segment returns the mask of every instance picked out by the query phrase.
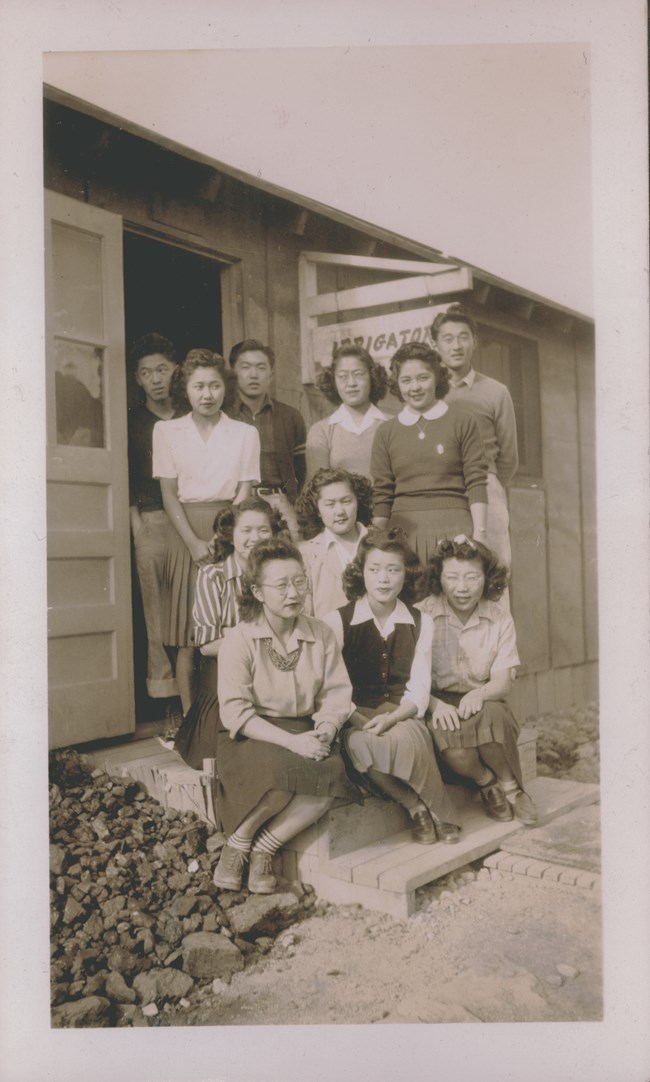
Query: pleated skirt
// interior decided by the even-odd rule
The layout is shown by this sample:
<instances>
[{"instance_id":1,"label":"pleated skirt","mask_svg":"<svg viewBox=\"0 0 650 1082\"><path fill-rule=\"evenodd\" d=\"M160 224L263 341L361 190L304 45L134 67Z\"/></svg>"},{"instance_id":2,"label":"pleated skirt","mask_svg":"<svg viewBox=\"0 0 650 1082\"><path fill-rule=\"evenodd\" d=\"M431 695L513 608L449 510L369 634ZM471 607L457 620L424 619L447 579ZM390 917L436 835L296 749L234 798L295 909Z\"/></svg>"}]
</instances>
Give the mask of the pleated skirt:
<instances>
[{"instance_id":1,"label":"pleated skirt","mask_svg":"<svg viewBox=\"0 0 650 1082\"><path fill-rule=\"evenodd\" d=\"M193 627L192 612L194 601L198 568L192 559L189 550L174 527L169 527L163 574L162 634L165 645L179 647L193 646ZM230 501L217 501L209 503L191 502L182 505L189 524L196 535L207 542L213 538L213 522L218 511L229 505Z\"/></svg>"},{"instance_id":2,"label":"pleated skirt","mask_svg":"<svg viewBox=\"0 0 650 1082\"><path fill-rule=\"evenodd\" d=\"M190 767L201 770L204 758L215 759L217 754L217 730L219 722L219 707L217 689L218 657L202 657L198 691L190 709L184 719L176 734L174 748Z\"/></svg>"},{"instance_id":3,"label":"pleated skirt","mask_svg":"<svg viewBox=\"0 0 650 1082\"><path fill-rule=\"evenodd\" d=\"M479 748L483 744L494 742L502 746L507 763L521 787L523 787L521 767L517 742L520 728L509 707L504 700L485 702L481 710L467 719L460 719L461 729L448 731L435 729L432 733L436 748L442 752L449 748ZM435 690L433 693L438 699L457 707L463 696L462 693Z\"/></svg>"},{"instance_id":4,"label":"pleated skirt","mask_svg":"<svg viewBox=\"0 0 650 1082\"><path fill-rule=\"evenodd\" d=\"M458 814L440 774L432 738L424 722L414 717L398 723L385 733L378 735L367 732L352 722L344 731L343 737L347 753L354 769L364 774L371 768L403 780L417 793L433 815L443 822L458 823ZM375 709L358 707L358 712L368 719L394 709L395 704L386 703Z\"/></svg>"},{"instance_id":5,"label":"pleated skirt","mask_svg":"<svg viewBox=\"0 0 650 1082\"><path fill-rule=\"evenodd\" d=\"M320 761L305 758L281 746L244 737L233 738L220 724L217 736L217 780L216 793L218 814L224 831L229 836L256 806L267 791L277 789L294 794L341 798L362 804L361 792L346 774L338 743L334 744L328 757ZM268 718L264 719L286 732L299 733L313 730L314 726L311 717L287 718Z\"/></svg>"},{"instance_id":6,"label":"pleated skirt","mask_svg":"<svg viewBox=\"0 0 650 1082\"><path fill-rule=\"evenodd\" d=\"M388 527L399 526L406 532L410 546L414 549L421 563L425 566L435 553L438 542L443 539L452 539L461 533L471 538L473 530L472 518L468 509L461 507L452 508L422 507L422 498L397 497L393 505Z\"/></svg>"}]
</instances>

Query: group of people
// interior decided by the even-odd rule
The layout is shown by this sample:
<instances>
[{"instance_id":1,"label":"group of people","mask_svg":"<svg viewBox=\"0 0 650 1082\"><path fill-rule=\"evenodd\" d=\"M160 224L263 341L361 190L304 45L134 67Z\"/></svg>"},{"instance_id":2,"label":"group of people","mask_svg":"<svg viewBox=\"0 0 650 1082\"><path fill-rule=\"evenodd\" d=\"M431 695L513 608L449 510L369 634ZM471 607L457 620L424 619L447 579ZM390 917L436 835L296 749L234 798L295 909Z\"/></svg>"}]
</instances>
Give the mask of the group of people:
<instances>
[{"instance_id":1,"label":"group of people","mask_svg":"<svg viewBox=\"0 0 650 1082\"><path fill-rule=\"evenodd\" d=\"M409 342L395 351L388 374L359 344L343 343L319 378L319 387L337 409L307 432L301 413L269 395L275 359L270 348L254 338L237 343L226 360L207 349L192 349L179 367L171 343L157 335L144 336L132 350L133 371L145 401L130 417L131 518L148 635L148 689L153 696L180 695L183 717L174 747L193 767L217 759L217 811L227 839L214 875L219 888L238 890L247 871L249 890L264 893L275 889L272 856L295 835L320 818L336 797L360 802L363 789L402 805L410 815L414 840L423 844L459 841L458 816L444 780L464 779L477 788L488 817L534 823L536 808L523 786L517 748L518 726L505 700L518 664L514 625L507 604L509 549L505 486L517 468L515 414L506 386L474 371L471 361L477 342L474 318L463 306L451 304L432 324L435 347ZM404 406L391 420L377 406L390 387Z\"/></svg>"}]
</instances>

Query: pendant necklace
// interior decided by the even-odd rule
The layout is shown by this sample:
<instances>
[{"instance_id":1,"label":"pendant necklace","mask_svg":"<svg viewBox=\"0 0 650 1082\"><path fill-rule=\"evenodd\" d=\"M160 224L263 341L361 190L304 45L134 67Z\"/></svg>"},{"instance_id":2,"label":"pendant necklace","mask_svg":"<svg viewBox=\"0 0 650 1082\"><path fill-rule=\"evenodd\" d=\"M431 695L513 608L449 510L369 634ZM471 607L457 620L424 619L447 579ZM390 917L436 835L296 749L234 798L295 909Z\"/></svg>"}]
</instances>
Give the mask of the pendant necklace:
<instances>
[{"instance_id":1,"label":"pendant necklace","mask_svg":"<svg viewBox=\"0 0 650 1082\"><path fill-rule=\"evenodd\" d=\"M428 420L428 419L421 416L418 419L416 423L419 430L418 437L422 441L425 437L425 430Z\"/></svg>"}]
</instances>

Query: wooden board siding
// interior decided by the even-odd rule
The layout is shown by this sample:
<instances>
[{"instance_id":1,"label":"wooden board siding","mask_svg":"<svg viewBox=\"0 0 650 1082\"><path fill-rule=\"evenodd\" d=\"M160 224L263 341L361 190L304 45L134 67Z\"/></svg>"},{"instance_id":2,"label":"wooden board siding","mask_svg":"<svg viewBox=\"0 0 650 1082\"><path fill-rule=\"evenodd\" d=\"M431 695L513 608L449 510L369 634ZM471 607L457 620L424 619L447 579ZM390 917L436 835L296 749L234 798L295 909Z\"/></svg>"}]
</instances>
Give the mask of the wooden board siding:
<instances>
[{"instance_id":1,"label":"wooden board siding","mask_svg":"<svg viewBox=\"0 0 650 1082\"><path fill-rule=\"evenodd\" d=\"M545 493L543 489L513 487L509 491L512 555L511 609L515 620L522 673L545 671L550 665L549 639L549 589L547 569L547 551Z\"/></svg>"},{"instance_id":2,"label":"wooden board siding","mask_svg":"<svg viewBox=\"0 0 650 1082\"><path fill-rule=\"evenodd\" d=\"M580 663L585 660L582 571L581 500L577 428L578 407L574 350L572 341L550 333L540 336L540 388L542 407L542 433L543 471L546 487L549 557L549 592L551 663L554 668Z\"/></svg>"}]
</instances>

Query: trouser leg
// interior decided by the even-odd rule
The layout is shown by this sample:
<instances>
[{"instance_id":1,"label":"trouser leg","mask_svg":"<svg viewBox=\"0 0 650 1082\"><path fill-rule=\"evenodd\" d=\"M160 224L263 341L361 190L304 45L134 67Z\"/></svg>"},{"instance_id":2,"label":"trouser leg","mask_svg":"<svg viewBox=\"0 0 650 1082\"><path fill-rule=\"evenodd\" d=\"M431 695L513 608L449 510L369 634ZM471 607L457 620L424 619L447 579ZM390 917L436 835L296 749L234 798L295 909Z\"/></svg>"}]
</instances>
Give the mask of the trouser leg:
<instances>
[{"instance_id":1,"label":"trouser leg","mask_svg":"<svg viewBox=\"0 0 650 1082\"><path fill-rule=\"evenodd\" d=\"M178 695L178 688L169 657L162 641L161 621L162 607L162 581L168 520L164 510L141 513L142 525L134 538L135 561L140 586L147 637L147 693L153 698L166 698Z\"/></svg>"}]
</instances>

